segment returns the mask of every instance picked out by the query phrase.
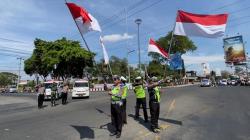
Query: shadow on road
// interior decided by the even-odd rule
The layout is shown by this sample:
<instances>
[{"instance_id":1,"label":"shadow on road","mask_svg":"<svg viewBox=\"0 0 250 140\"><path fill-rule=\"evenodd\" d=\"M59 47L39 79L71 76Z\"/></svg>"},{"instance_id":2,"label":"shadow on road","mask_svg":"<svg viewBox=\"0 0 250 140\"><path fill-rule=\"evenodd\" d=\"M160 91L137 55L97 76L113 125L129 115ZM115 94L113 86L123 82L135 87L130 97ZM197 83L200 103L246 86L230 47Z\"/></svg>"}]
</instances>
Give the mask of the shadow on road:
<instances>
[{"instance_id":1,"label":"shadow on road","mask_svg":"<svg viewBox=\"0 0 250 140\"><path fill-rule=\"evenodd\" d=\"M94 139L95 138L94 134L94 130L87 126L79 126L71 125L72 127L78 131L80 135L80 139L86 138L90 139Z\"/></svg>"},{"instance_id":2,"label":"shadow on road","mask_svg":"<svg viewBox=\"0 0 250 140\"><path fill-rule=\"evenodd\" d=\"M159 118L159 120L164 121L168 123L169 123L182 126L183 125L182 121L175 120L171 119ZM150 130L150 123L145 123L143 119L142 119L140 116L138 120L140 124L141 124ZM135 115L131 114L130 114L127 116L134 118L135 118Z\"/></svg>"},{"instance_id":3,"label":"shadow on road","mask_svg":"<svg viewBox=\"0 0 250 140\"><path fill-rule=\"evenodd\" d=\"M158 119L172 124L180 125L184 125L182 123L182 121L175 120L171 119L160 118Z\"/></svg>"},{"instance_id":4,"label":"shadow on road","mask_svg":"<svg viewBox=\"0 0 250 140\"><path fill-rule=\"evenodd\" d=\"M115 131L114 127L111 123L107 123L107 124L102 125L98 128L101 129L107 129L110 133Z\"/></svg>"},{"instance_id":5,"label":"shadow on road","mask_svg":"<svg viewBox=\"0 0 250 140\"><path fill-rule=\"evenodd\" d=\"M151 127L149 122L147 123L144 122L144 118L143 120L140 116L138 119L136 119L139 123L140 124L144 126L146 128L151 131ZM135 118L135 115L131 114L127 115L132 118Z\"/></svg>"},{"instance_id":6,"label":"shadow on road","mask_svg":"<svg viewBox=\"0 0 250 140\"><path fill-rule=\"evenodd\" d=\"M105 115L109 117L111 117L111 115L107 113L100 109L96 108L95 108L98 112Z\"/></svg>"}]
</instances>

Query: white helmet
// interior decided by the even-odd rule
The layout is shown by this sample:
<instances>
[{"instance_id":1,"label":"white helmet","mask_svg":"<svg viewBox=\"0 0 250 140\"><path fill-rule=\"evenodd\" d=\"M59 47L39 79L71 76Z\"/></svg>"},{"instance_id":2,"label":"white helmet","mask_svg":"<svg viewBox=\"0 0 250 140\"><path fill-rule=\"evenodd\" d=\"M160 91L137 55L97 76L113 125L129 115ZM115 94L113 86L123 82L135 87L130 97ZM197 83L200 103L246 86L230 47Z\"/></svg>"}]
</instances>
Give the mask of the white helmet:
<instances>
[{"instance_id":1,"label":"white helmet","mask_svg":"<svg viewBox=\"0 0 250 140\"><path fill-rule=\"evenodd\" d=\"M127 81L127 79L125 77L121 76L120 79L122 81Z\"/></svg>"},{"instance_id":2,"label":"white helmet","mask_svg":"<svg viewBox=\"0 0 250 140\"><path fill-rule=\"evenodd\" d=\"M141 80L142 79L141 76L139 76L134 79L136 80Z\"/></svg>"}]
</instances>

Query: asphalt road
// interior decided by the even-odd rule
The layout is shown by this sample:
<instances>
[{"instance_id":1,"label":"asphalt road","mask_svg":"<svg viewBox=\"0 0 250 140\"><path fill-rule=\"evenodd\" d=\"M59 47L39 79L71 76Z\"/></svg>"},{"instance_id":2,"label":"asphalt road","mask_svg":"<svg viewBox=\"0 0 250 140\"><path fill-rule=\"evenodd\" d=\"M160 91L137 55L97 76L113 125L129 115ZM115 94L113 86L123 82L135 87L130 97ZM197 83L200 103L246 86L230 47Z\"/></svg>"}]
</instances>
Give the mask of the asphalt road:
<instances>
[{"instance_id":1,"label":"asphalt road","mask_svg":"<svg viewBox=\"0 0 250 140\"><path fill-rule=\"evenodd\" d=\"M150 139L189 140L250 140L250 87L216 87L202 88L195 86L178 88L164 89L162 93L161 106L160 123L162 130L161 134L153 134L149 129L150 123L143 123L143 119L136 121L133 119L134 113L135 98L132 92L129 94L127 106L128 124L124 126L121 139ZM108 135L112 128L110 124L110 98L107 94L99 92L91 93L90 99L69 100L67 105L61 105L59 101L57 107L50 107L50 103L46 101L44 109L38 110L36 106L36 96L27 94L20 95L13 94L0 96L0 140L68 140L91 139L98 139L103 140L115 138Z\"/></svg>"}]
</instances>

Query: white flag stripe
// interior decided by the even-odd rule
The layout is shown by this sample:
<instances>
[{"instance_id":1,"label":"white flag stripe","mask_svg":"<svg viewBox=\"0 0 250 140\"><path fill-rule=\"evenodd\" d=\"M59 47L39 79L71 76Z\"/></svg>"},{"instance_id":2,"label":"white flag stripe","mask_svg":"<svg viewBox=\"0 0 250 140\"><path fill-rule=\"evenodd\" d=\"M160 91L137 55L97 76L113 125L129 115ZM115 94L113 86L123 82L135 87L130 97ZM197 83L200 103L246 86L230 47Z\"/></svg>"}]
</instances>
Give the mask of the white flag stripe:
<instances>
[{"instance_id":1,"label":"white flag stripe","mask_svg":"<svg viewBox=\"0 0 250 140\"><path fill-rule=\"evenodd\" d=\"M97 31L101 32L101 29L99 24L97 20L89 13L88 14L92 21L91 22L90 30Z\"/></svg>"},{"instance_id":2,"label":"white flag stripe","mask_svg":"<svg viewBox=\"0 0 250 140\"><path fill-rule=\"evenodd\" d=\"M160 54L164 57L167 57L162 54L162 53L155 45L149 44L148 47L148 52L154 52Z\"/></svg>"},{"instance_id":3,"label":"white flag stripe","mask_svg":"<svg viewBox=\"0 0 250 140\"><path fill-rule=\"evenodd\" d=\"M219 37L223 36L226 28L226 24L218 25L207 26L196 23L190 23L176 22L174 33L175 35L190 36L200 36L212 38Z\"/></svg>"},{"instance_id":4,"label":"white flag stripe","mask_svg":"<svg viewBox=\"0 0 250 140\"><path fill-rule=\"evenodd\" d=\"M84 34L90 31L97 31L101 32L101 29L97 20L90 14L89 13L89 17L90 17L92 21L90 22L86 22L84 23L82 19L82 17L77 18L75 19L76 23L79 28L80 31L82 31L80 32Z\"/></svg>"},{"instance_id":5,"label":"white flag stripe","mask_svg":"<svg viewBox=\"0 0 250 140\"><path fill-rule=\"evenodd\" d=\"M105 64L109 64L109 58L105 47L102 40L102 37L100 37L100 43L102 47L103 51L104 62Z\"/></svg>"}]
</instances>

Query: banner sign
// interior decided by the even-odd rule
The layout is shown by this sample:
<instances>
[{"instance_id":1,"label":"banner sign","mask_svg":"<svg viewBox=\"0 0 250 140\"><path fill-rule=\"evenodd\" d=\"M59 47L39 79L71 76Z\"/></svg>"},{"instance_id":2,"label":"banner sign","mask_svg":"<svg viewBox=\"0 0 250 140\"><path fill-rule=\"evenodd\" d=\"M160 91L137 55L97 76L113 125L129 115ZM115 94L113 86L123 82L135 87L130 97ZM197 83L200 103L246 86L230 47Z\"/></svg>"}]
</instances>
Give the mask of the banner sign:
<instances>
[{"instance_id":1,"label":"banner sign","mask_svg":"<svg viewBox=\"0 0 250 140\"><path fill-rule=\"evenodd\" d=\"M242 36L234 36L236 37L224 38L223 41L224 45L225 59L226 63L233 63L234 65L241 64L246 61L246 58L245 53L243 40Z\"/></svg>"}]
</instances>

